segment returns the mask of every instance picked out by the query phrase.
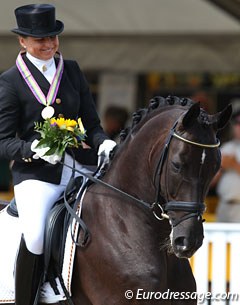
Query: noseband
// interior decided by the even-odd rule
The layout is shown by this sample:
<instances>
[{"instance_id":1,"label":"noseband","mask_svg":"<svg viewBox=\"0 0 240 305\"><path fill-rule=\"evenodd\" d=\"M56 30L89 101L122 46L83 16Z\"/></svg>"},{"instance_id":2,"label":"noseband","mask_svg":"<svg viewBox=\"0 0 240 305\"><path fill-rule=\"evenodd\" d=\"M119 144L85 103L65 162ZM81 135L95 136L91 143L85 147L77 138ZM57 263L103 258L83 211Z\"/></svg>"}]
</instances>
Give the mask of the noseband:
<instances>
[{"instance_id":1,"label":"noseband","mask_svg":"<svg viewBox=\"0 0 240 305\"><path fill-rule=\"evenodd\" d=\"M164 163L167 159L168 154L172 138L174 137L179 140L195 146L206 148L217 148L220 146L220 142L217 138L217 142L213 144L205 144L197 142L192 141L185 138L176 133L176 128L179 121L176 121L171 129L164 146L157 168L155 175L155 179L157 186L156 199L152 206L154 216L159 220L168 219L170 218L166 213L170 211L180 211L188 213L180 218L175 220L170 220L173 227L177 226L180 223L185 220L197 216L198 220L202 220L202 215L205 210L205 204L202 202L196 202L174 201L169 201L165 202L162 206L160 203L161 200L166 201L161 194L161 185L160 180L163 169ZM160 209L160 215L159 217L156 211L156 207Z\"/></svg>"}]
</instances>

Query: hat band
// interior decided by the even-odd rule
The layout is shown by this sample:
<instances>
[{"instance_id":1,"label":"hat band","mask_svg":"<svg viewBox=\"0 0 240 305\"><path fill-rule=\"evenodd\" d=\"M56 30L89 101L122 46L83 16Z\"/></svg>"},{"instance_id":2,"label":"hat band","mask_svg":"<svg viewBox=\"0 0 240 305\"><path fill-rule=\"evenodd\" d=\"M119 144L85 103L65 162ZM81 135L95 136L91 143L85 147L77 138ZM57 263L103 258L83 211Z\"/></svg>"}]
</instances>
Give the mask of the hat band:
<instances>
[{"instance_id":1,"label":"hat band","mask_svg":"<svg viewBox=\"0 0 240 305\"><path fill-rule=\"evenodd\" d=\"M44 34L50 32L54 32L55 30L55 28L49 29L50 28L45 28L39 29L41 28L33 28L35 29L31 28L32 29L22 27L18 27L18 30L22 32L25 32L31 34Z\"/></svg>"}]
</instances>

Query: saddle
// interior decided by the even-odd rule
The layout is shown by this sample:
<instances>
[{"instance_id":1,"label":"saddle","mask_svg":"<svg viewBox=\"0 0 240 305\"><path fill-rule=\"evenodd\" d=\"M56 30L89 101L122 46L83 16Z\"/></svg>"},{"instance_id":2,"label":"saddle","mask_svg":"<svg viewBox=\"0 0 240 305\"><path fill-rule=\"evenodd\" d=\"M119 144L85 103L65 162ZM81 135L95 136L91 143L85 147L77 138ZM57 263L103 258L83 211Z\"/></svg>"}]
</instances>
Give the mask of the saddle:
<instances>
[{"instance_id":1,"label":"saddle","mask_svg":"<svg viewBox=\"0 0 240 305\"><path fill-rule=\"evenodd\" d=\"M82 176L80 176L70 180L70 182L63 193L55 203L50 212L46 220L44 240L44 281L49 281L55 293L59 295L59 292L55 280L56 277L58 277L62 286L64 285L61 274L62 272L65 244L66 239L69 226L70 226L74 216L70 213L76 214L77 209L83 193L85 189L89 186L90 182L86 182ZM18 217L18 212L15 198L13 198L8 206L7 211L11 216ZM84 242L80 243L81 246L85 246L89 240L90 236L86 226L81 219L81 221L76 220L79 222L79 229L78 236L82 227L85 232ZM65 292L65 287L62 288ZM71 209L71 213L69 211Z\"/></svg>"}]
</instances>

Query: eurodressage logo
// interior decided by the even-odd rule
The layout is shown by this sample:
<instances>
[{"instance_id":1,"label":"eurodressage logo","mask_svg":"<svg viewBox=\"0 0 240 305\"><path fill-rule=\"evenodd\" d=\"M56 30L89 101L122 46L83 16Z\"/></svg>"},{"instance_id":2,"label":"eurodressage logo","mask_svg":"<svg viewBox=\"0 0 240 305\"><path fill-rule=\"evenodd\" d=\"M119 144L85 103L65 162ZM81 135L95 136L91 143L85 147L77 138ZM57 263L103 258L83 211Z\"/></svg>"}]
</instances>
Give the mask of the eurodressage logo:
<instances>
[{"instance_id":1,"label":"eurodressage logo","mask_svg":"<svg viewBox=\"0 0 240 305\"><path fill-rule=\"evenodd\" d=\"M167 291L163 292L143 291L145 290L140 288L136 291L135 295L132 290L129 290L125 291L125 298L129 300L131 299L142 300L176 300L198 300L198 304L202 304L206 300L214 300L218 301L223 300L227 300L236 301L240 300L240 295L236 293L230 293L232 292L224 293L217 293L214 295L210 292L205 293L189 292L174 292L169 289Z\"/></svg>"},{"instance_id":2,"label":"eurodressage logo","mask_svg":"<svg viewBox=\"0 0 240 305\"><path fill-rule=\"evenodd\" d=\"M125 293L125 298L127 299L131 299L135 298L137 300L172 300L170 299L180 300L195 299L196 301L197 297L198 297L196 292L172 292L169 288L167 291L163 292L144 291L143 289L138 289L135 295L134 296L134 292L131 290L127 290Z\"/></svg>"}]
</instances>

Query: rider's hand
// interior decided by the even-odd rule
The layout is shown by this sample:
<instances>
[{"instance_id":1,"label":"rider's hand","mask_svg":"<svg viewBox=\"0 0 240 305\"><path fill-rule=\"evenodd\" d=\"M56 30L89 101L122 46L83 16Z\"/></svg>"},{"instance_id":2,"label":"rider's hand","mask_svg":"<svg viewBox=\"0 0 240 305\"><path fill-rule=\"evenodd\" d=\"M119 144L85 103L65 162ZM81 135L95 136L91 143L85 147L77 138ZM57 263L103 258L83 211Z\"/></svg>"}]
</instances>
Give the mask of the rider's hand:
<instances>
[{"instance_id":1,"label":"rider's hand","mask_svg":"<svg viewBox=\"0 0 240 305\"><path fill-rule=\"evenodd\" d=\"M37 146L39 142L38 140L34 140L32 144L31 145L31 150L35 153L32 158L34 159L38 159L40 158L44 160L49 163L53 164L54 165L58 163L61 159L61 156L55 154L51 155L45 155L46 152L50 149L49 147L39 148L35 147Z\"/></svg>"},{"instance_id":2,"label":"rider's hand","mask_svg":"<svg viewBox=\"0 0 240 305\"><path fill-rule=\"evenodd\" d=\"M108 139L106 140L104 140L103 143L99 146L98 153L98 167L101 163L102 166L109 163L109 159L110 153L116 145L116 142L112 140Z\"/></svg>"}]
</instances>

